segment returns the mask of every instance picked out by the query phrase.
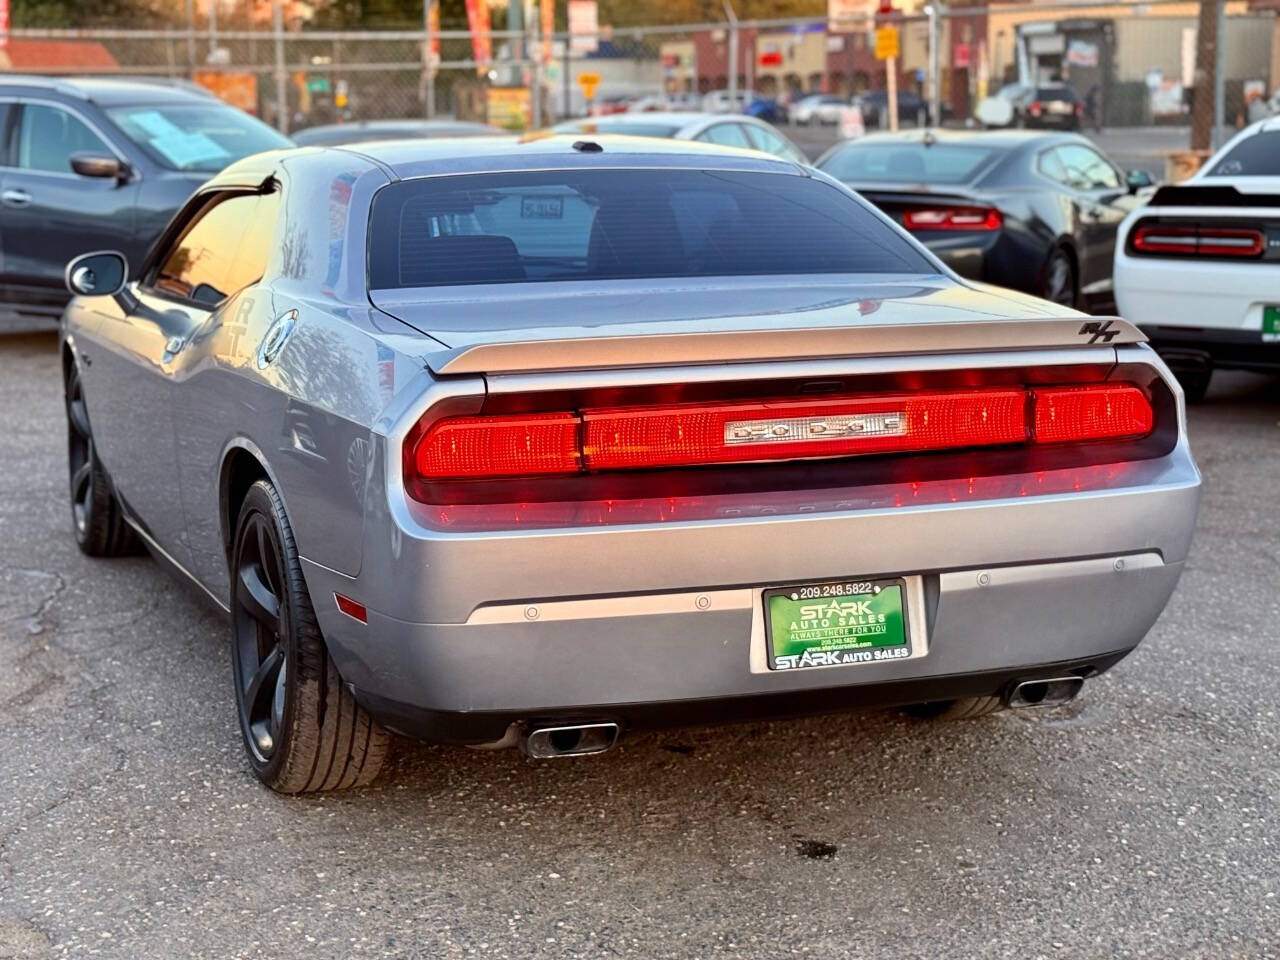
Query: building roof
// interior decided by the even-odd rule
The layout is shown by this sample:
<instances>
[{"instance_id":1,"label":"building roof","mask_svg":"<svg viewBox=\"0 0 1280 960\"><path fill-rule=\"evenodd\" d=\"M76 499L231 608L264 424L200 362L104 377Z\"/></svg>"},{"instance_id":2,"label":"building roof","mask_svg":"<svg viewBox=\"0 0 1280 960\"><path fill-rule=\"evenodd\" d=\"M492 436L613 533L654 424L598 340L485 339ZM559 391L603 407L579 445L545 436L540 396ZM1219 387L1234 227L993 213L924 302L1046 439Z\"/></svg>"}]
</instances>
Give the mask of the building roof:
<instances>
[{"instance_id":1,"label":"building roof","mask_svg":"<svg viewBox=\"0 0 1280 960\"><path fill-rule=\"evenodd\" d=\"M6 47L0 49L0 69L26 71L34 71L54 69L119 69L119 64L104 45L95 41L11 38Z\"/></svg>"}]
</instances>

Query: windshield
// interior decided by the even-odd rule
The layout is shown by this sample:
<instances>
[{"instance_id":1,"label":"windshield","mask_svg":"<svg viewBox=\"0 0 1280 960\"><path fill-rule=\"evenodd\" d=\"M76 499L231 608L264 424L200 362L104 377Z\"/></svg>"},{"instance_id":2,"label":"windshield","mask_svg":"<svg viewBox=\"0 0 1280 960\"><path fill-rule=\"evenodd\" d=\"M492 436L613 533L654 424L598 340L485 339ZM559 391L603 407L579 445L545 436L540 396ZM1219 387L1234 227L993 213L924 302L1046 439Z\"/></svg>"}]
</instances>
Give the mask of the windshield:
<instances>
[{"instance_id":1,"label":"windshield","mask_svg":"<svg viewBox=\"0 0 1280 960\"><path fill-rule=\"evenodd\" d=\"M1280 176L1280 129L1257 133L1242 140L1215 164L1208 176L1232 177L1237 176Z\"/></svg>"},{"instance_id":2,"label":"windshield","mask_svg":"<svg viewBox=\"0 0 1280 960\"><path fill-rule=\"evenodd\" d=\"M996 151L990 148L941 144L905 143L854 144L820 161L818 167L834 177L847 182L865 182L955 184L970 182L994 155Z\"/></svg>"},{"instance_id":3,"label":"windshield","mask_svg":"<svg viewBox=\"0 0 1280 960\"><path fill-rule=\"evenodd\" d=\"M156 163L171 170L214 173L240 158L262 151L292 146L290 141L263 123L238 109L216 102L152 105L140 105L108 109L107 113L120 129Z\"/></svg>"},{"instance_id":4,"label":"windshield","mask_svg":"<svg viewBox=\"0 0 1280 960\"><path fill-rule=\"evenodd\" d=\"M463 284L637 278L866 273L934 273L937 268L892 227L838 188L810 178L785 174L663 169L639 170L544 171L429 178L392 184L375 195L370 225L370 289Z\"/></svg>"}]
</instances>

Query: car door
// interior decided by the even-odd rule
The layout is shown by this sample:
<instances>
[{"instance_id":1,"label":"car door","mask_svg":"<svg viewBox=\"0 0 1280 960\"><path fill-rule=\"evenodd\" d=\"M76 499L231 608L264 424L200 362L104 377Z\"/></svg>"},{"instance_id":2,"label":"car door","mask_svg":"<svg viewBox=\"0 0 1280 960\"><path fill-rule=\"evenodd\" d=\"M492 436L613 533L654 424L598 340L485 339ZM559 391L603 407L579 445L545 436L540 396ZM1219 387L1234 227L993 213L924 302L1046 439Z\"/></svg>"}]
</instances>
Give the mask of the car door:
<instances>
[{"instance_id":1,"label":"car door","mask_svg":"<svg viewBox=\"0 0 1280 960\"><path fill-rule=\"evenodd\" d=\"M189 566L190 554L184 514L173 410L176 402L174 375L184 349L215 308L226 300L233 261L242 238L243 218L251 215L256 195L199 195L180 213L143 276L129 286L133 309L104 317L97 330L90 369L91 416L101 457L120 495L151 538L185 568ZM106 418L96 417L97 407L107 410Z\"/></svg>"},{"instance_id":2,"label":"car door","mask_svg":"<svg viewBox=\"0 0 1280 960\"><path fill-rule=\"evenodd\" d=\"M29 304L34 308L59 306L67 301L63 273L68 259L86 252L129 249L140 182L134 173L124 178L83 176L71 170L70 156L81 153L126 159L85 114L65 104L25 99L14 104L6 125L4 148L5 166L0 192L0 242L3 246L3 283L5 300Z\"/></svg>"},{"instance_id":3,"label":"car door","mask_svg":"<svg viewBox=\"0 0 1280 960\"><path fill-rule=\"evenodd\" d=\"M1075 195L1079 213L1081 274L1079 286L1082 294L1089 295L1110 289L1115 240L1118 228L1131 206L1128 200L1129 195L1120 172L1098 151L1082 143L1069 143L1055 148L1055 153L1065 172L1067 185Z\"/></svg>"}]
</instances>

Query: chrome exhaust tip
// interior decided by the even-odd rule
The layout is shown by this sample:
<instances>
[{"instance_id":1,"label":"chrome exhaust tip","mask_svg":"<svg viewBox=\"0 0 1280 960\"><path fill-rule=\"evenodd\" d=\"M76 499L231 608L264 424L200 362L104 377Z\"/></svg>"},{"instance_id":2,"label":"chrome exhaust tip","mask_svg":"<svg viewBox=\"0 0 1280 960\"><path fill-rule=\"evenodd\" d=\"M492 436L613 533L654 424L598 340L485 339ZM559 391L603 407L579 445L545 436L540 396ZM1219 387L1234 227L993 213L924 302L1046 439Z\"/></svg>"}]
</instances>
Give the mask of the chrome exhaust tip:
<instances>
[{"instance_id":1,"label":"chrome exhaust tip","mask_svg":"<svg viewBox=\"0 0 1280 960\"><path fill-rule=\"evenodd\" d=\"M1073 700L1080 692L1084 682L1083 678L1076 676L1066 676L1053 678L1024 681L1014 686L1007 699L1007 705L1012 708L1046 707L1060 705Z\"/></svg>"},{"instance_id":2,"label":"chrome exhaust tip","mask_svg":"<svg viewBox=\"0 0 1280 960\"><path fill-rule=\"evenodd\" d=\"M615 745L619 735L619 727L615 722L554 726L535 726L530 728L520 740L520 749L528 757L542 759L603 753Z\"/></svg>"}]
</instances>

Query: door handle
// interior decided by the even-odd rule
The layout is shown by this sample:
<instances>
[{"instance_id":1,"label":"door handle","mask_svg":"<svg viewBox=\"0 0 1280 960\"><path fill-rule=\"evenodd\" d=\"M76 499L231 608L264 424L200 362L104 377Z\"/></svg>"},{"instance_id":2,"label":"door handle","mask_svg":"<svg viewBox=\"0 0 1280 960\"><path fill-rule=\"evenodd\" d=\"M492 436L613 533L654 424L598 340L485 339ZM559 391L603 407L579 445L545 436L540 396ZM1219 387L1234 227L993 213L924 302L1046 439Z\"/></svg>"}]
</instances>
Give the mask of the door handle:
<instances>
[{"instance_id":1,"label":"door handle","mask_svg":"<svg viewBox=\"0 0 1280 960\"><path fill-rule=\"evenodd\" d=\"M12 207L22 207L28 205L31 201L31 196L26 191L18 189L9 189L0 194L0 200L6 205Z\"/></svg>"}]
</instances>

